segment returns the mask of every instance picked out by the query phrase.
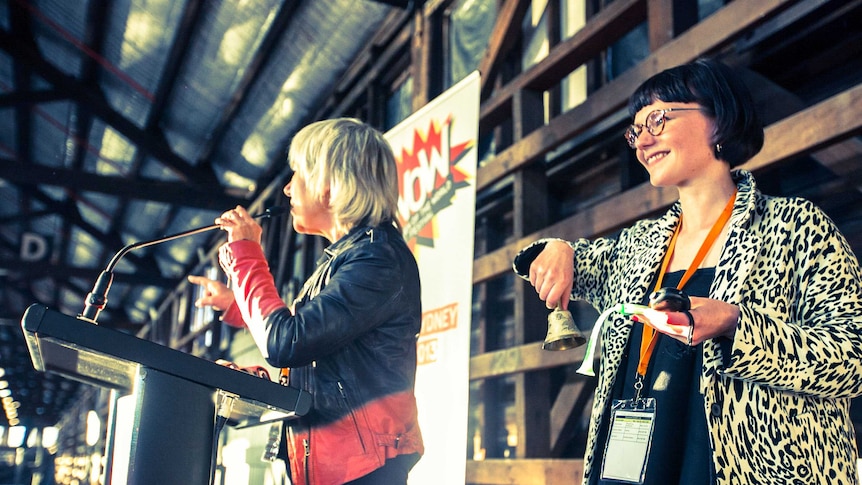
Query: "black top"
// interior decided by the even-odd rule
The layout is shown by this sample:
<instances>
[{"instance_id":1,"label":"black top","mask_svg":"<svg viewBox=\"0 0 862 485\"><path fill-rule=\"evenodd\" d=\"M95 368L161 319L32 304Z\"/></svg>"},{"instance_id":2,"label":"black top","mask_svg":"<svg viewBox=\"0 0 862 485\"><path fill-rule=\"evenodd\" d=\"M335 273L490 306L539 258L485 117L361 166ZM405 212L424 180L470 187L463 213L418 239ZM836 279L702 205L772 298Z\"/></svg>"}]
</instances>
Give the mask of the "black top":
<instances>
[{"instance_id":1,"label":"black top","mask_svg":"<svg viewBox=\"0 0 862 485\"><path fill-rule=\"evenodd\" d=\"M703 397L699 391L699 377L703 362L702 355L702 344L689 348L685 343L661 334L656 334L658 339L646 372L643 396L655 398L656 404L655 427L645 475L645 484L666 485L680 484L693 485L713 483L713 470ZM634 387L642 338L643 324L634 322L627 347L620 364L621 369L614 386L609 404L616 400L634 398ZM696 270L682 290L690 296L707 296L715 274L714 267ZM610 414L606 409L599 431L600 458L606 443ZM597 463L589 482L593 485L607 485L621 483L613 480L601 480L601 463ZM665 274L663 286L676 287L683 275L684 270Z\"/></svg>"}]
</instances>

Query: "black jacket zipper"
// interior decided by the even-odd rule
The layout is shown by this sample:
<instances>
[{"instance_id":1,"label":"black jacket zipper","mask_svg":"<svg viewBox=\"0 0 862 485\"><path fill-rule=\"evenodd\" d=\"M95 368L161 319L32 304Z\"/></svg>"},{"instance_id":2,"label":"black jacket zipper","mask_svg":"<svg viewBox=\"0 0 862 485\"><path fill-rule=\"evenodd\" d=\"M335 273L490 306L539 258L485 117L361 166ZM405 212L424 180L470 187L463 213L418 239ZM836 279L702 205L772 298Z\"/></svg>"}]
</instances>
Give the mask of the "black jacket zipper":
<instances>
[{"instance_id":1,"label":"black jacket zipper","mask_svg":"<svg viewBox=\"0 0 862 485\"><path fill-rule=\"evenodd\" d=\"M345 405L350 414L352 420L361 445L363 453L367 453L366 445L361 432L354 409L351 405L342 383L338 380L337 386L342 397L345 403Z\"/></svg>"}]
</instances>

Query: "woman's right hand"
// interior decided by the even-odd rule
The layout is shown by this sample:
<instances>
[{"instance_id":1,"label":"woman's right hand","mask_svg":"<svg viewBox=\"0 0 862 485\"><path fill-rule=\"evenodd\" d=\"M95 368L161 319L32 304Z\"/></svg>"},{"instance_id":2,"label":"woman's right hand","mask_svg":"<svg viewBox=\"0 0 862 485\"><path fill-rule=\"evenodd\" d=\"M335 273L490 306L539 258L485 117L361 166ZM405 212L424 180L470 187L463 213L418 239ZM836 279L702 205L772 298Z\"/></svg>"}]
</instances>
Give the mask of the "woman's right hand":
<instances>
[{"instance_id":1,"label":"woman's right hand","mask_svg":"<svg viewBox=\"0 0 862 485\"><path fill-rule=\"evenodd\" d=\"M202 307L209 306L218 311L224 311L231 307L235 300L234 294L227 285L219 281L212 280L202 276L189 275L188 279L190 283L202 286L204 290L204 295L195 302L195 307Z\"/></svg>"},{"instance_id":2,"label":"woman's right hand","mask_svg":"<svg viewBox=\"0 0 862 485\"><path fill-rule=\"evenodd\" d=\"M262 234L262 226L256 222L254 218L250 216L246 209L241 206L236 206L236 208L226 211L219 217L215 219L215 223L228 234L228 242L240 240L251 240L260 243Z\"/></svg>"},{"instance_id":3,"label":"woman's right hand","mask_svg":"<svg viewBox=\"0 0 862 485\"><path fill-rule=\"evenodd\" d=\"M529 280L536 290L540 299L544 301L548 309L561 308L566 309L572 293L574 273L574 250L568 243L558 240L549 240L543 249L530 265Z\"/></svg>"}]
</instances>

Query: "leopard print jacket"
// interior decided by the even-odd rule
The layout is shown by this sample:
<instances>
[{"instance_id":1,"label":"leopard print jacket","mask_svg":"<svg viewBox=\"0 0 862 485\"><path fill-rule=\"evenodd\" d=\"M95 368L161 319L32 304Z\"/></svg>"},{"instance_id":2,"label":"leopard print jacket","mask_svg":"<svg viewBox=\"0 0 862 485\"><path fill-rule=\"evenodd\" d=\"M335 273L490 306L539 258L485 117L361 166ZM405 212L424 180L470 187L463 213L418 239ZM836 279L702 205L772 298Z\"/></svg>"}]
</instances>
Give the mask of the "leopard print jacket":
<instances>
[{"instance_id":1,"label":"leopard print jacket","mask_svg":"<svg viewBox=\"0 0 862 485\"><path fill-rule=\"evenodd\" d=\"M741 314L729 356L723 357L718 341L704 341L700 385L709 432L717 485L760 484L857 484L855 433L850 417L850 398L862 395L862 278L859 261L832 221L811 202L798 198L770 197L759 193L750 172L740 170L733 173L738 189L729 231L710 291L710 297L740 306ZM640 221L613 238L569 242L575 251L573 299L584 299L600 311L619 303L641 302L659 268L681 210L678 201L660 219ZM631 320L616 314L605 321L601 333L601 360L585 458L585 476L600 467L600 446L596 438L631 329ZM519 277L528 278L529 265L543 239L524 249L514 261Z\"/></svg>"}]
</instances>

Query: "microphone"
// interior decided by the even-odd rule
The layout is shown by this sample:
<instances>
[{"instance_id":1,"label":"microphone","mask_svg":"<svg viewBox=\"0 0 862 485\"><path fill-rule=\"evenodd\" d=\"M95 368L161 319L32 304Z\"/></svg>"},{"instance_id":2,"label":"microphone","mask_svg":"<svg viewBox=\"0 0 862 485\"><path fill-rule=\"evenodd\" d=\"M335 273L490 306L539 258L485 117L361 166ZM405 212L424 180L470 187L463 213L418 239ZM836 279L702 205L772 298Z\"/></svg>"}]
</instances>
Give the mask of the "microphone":
<instances>
[{"instance_id":1,"label":"microphone","mask_svg":"<svg viewBox=\"0 0 862 485\"><path fill-rule=\"evenodd\" d=\"M113 271L116 265L123 256L132 250L166 242L176 239L219 228L218 224L213 224L156 239L129 244L115 254L97 280L92 291L87 296L84 309L78 317L95 324L99 314L106 306L108 293L113 279ZM263 213L252 216L253 219L277 217L285 213L287 208L281 206L274 206L266 209Z\"/></svg>"}]
</instances>

